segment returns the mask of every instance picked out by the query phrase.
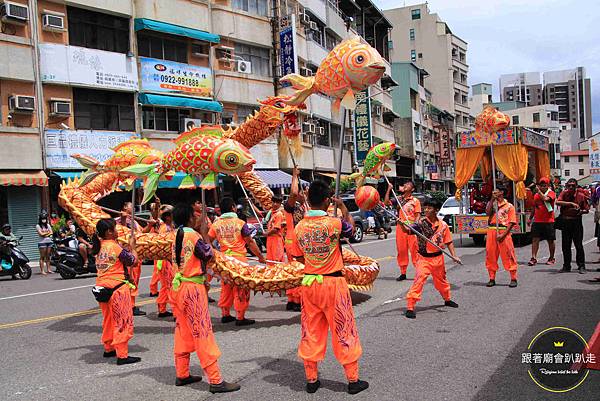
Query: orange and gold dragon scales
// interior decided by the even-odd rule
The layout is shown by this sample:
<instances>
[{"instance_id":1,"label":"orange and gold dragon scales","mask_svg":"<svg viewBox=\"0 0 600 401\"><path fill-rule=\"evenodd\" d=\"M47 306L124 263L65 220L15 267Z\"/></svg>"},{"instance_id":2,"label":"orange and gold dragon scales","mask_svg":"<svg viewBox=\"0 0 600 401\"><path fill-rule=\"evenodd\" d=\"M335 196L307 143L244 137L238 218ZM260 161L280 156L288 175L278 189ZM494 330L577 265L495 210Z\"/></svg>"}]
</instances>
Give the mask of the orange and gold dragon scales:
<instances>
[{"instance_id":1,"label":"orange and gold dragon scales","mask_svg":"<svg viewBox=\"0 0 600 401\"><path fill-rule=\"evenodd\" d=\"M131 177L122 174L121 169L142 161L153 162L162 160L163 156L162 152L152 148L146 139L133 139L122 143L114 149L116 154L104 163L97 162L84 156L76 156L88 169L83 178L64 183L59 194L59 203L74 219L81 228L89 234L94 233L97 220L109 217L96 202L113 191L118 191L120 185L131 181ZM300 285L303 277L303 265L297 262L272 265L246 264L215 250L215 259L209 268L224 280L257 292L281 293L286 290ZM281 127L284 134L292 138L299 134L296 111L303 106L288 105L283 101L288 98L281 96L269 98L261 102L260 109L248 118L238 128L222 130L222 137L234 140L246 147L250 148L276 133ZM351 288L357 290L369 290L380 270L377 262L371 258L357 255L344 249L344 274ZM136 250L142 259L170 259L174 235L170 233L162 234L136 232ZM249 171L237 174L244 186L263 208L270 209L272 192L256 173ZM126 244L131 233L126 227L118 225L118 242Z\"/></svg>"}]
</instances>

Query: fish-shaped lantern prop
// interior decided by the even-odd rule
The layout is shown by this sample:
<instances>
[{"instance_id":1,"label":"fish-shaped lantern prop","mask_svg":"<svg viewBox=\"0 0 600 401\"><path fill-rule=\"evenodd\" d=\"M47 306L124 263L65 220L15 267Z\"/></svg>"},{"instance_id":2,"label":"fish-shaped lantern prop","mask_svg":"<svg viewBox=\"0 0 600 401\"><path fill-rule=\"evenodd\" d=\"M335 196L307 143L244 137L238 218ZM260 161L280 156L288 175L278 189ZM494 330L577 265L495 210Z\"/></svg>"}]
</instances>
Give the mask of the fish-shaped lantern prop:
<instances>
[{"instance_id":1,"label":"fish-shaped lantern prop","mask_svg":"<svg viewBox=\"0 0 600 401\"><path fill-rule=\"evenodd\" d=\"M380 54L360 37L356 36L341 42L328 54L313 77L304 77L297 74L289 74L283 77L281 81L290 83L297 92L285 102L291 105L298 105L302 103L313 93L321 93L334 98L334 113L338 114L341 105L348 109L353 110L356 106L355 94L380 80L385 71L385 64Z\"/></svg>"},{"instance_id":2,"label":"fish-shaped lantern prop","mask_svg":"<svg viewBox=\"0 0 600 401\"><path fill-rule=\"evenodd\" d=\"M385 164L387 160L391 158L396 147L395 143L389 142L384 142L372 147L367 154L362 171L350 175L350 178L355 180L358 187L364 185L367 177L379 178L383 175L384 171L388 171L391 169Z\"/></svg>"},{"instance_id":3,"label":"fish-shaped lantern prop","mask_svg":"<svg viewBox=\"0 0 600 401\"><path fill-rule=\"evenodd\" d=\"M103 163L90 156L78 154L71 155L84 167L88 170L83 173L80 179L80 186L86 185L93 181L98 175L111 172L118 173L123 169L132 165L141 163L146 164L151 164L159 162L164 156L163 152L151 147L147 139L131 139L121 143L112 149L116 153Z\"/></svg>"},{"instance_id":4,"label":"fish-shaped lantern prop","mask_svg":"<svg viewBox=\"0 0 600 401\"><path fill-rule=\"evenodd\" d=\"M187 187L194 182L194 177L203 177L200 188L211 189L216 187L217 173L230 174L238 174L244 172L251 171L256 161L245 146L232 139L227 139L222 137L223 132L221 126L206 126L183 133L174 141L177 147L166 154L159 163L149 164L138 164L121 170L126 173L145 178L144 195L143 203L148 202L156 191L160 177L170 172L183 172L189 174L182 182L182 187Z\"/></svg>"},{"instance_id":5,"label":"fish-shaped lantern prop","mask_svg":"<svg viewBox=\"0 0 600 401\"><path fill-rule=\"evenodd\" d=\"M510 117L491 106L486 106L482 112L476 117L475 124L476 131L488 133L490 134L499 131L506 129L510 124Z\"/></svg>"}]
</instances>

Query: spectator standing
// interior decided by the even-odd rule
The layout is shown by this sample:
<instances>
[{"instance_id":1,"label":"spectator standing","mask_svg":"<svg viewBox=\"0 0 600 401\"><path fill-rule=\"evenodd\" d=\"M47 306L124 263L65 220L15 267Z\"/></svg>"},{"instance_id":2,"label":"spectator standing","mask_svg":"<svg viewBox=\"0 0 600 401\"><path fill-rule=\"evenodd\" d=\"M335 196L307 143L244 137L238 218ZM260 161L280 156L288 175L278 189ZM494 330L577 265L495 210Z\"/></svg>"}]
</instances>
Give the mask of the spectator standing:
<instances>
[{"instance_id":1,"label":"spectator standing","mask_svg":"<svg viewBox=\"0 0 600 401\"><path fill-rule=\"evenodd\" d=\"M40 266L41 274L44 275L52 273L50 265L50 255L52 248L53 244L52 237L53 233L52 228L48 221L47 213L42 212L39 216L38 221L36 228L39 238L38 247L40 254ZM46 266L46 270L44 270L44 266Z\"/></svg>"},{"instance_id":2,"label":"spectator standing","mask_svg":"<svg viewBox=\"0 0 600 401\"><path fill-rule=\"evenodd\" d=\"M528 264L529 266L533 266L537 264L537 257L540 241L547 240L550 254L546 264L552 266L555 262L555 231L554 224L555 218L554 214L556 195L549 187L550 181L547 177L542 177L537 186L533 187L533 209L530 218L530 222L533 221L531 225L532 247L532 256Z\"/></svg>"},{"instance_id":3,"label":"spectator standing","mask_svg":"<svg viewBox=\"0 0 600 401\"><path fill-rule=\"evenodd\" d=\"M589 212L589 205L588 200L584 193L578 188L576 179L572 178L567 181L564 190L557 199L556 203L560 208L560 215L563 220L562 237L562 249L564 262L563 267L559 272L567 272L571 271L571 263L572 259L571 246L572 242L576 249L576 261L580 274L585 273L585 255L583 245L583 232L582 215Z\"/></svg>"}]
</instances>

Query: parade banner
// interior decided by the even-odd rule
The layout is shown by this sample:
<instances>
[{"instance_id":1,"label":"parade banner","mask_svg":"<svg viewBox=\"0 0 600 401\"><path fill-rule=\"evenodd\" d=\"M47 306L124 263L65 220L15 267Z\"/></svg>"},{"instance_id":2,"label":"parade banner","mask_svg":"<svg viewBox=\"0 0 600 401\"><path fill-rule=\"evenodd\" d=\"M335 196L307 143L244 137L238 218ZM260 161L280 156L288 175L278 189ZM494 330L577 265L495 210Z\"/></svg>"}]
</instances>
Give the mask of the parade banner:
<instances>
[{"instance_id":1,"label":"parade banner","mask_svg":"<svg viewBox=\"0 0 600 401\"><path fill-rule=\"evenodd\" d=\"M481 131L472 131L462 132L458 134L458 148L469 148L483 146L489 146L490 144L501 145L516 144L518 140L515 130L511 129L507 129L492 133L488 133Z\"/></svg>"},{"instance_id":2,"label":"parade banner","mask_svg":"<svg viewBox=\"0 0 600 401\"><path fill-rule=\"evenodd\" d=\"M600 181L600 134L596 134L589 139L589 156L590 174L591 178L595 181Z\"/></svg>"},{"instance_id":3,"label":"parade banner","mask_svg":"<svg viewBox=\"0 0 600 401\"><path fill-rule=\"evenodd\" d=\"M522 128L520 132L521 139L521 143L526 146L546 151L550 150L549 149L549 138L545 135L536 132L528 129Z\"/></svg>"},{"instance_id":4,"label":"parade banner","mask_svg":"<svg viewBox=\"0 0 600 401\"><path fill-rule=\"evenodd\" d=\"M458 234L486 234L488 227L488 215L453 215L453 233ZM524 214L517 214L519 224L515 225L511 231L514 233L520 233L525 232L526 223L525 220L526 218Z\"/></svg>"},{"instance_id":5,"label":"parade banner","mask_svg":"<svg viewBox=\"0 0 600 401\"><path fill-rule=\"evenodd\" d=\"M124 54L80 47L49 43L43 43L39 45L40 51L40 62L41 78L44 83L72 84L107 89L115 89L133 91L138 90L138 78L137 69L134 57L128 57Z\"/></svg>"},{"instance_id":6,"label":"parade banner","mask_svg":"<svg viewBox=\"0 0 600 401\"><path fill-rule=\"evenodd\" d=\"M372 146L371 119L371 101L369 98L369 88L368 88L356 93L356 99L357 105L354 111L354 131L355 141L354 145L355 153L355 160L358 166L363 166L367 154Z\"/></svg>"},{"instance_id":7,"label":"parade banner","mask_svg":"<svg viewBox=\"0 0 600 401\"><path fill-rule=\"evenodd\" d=\"M296 41L296 23L295 14L291 14L280 19L280 30L279 34L280 46L280 60L282 76L294 73L298 73L298 67ZM289 86L287 83L285 86Z\"/></svg>"},{"instance_id":8,"label":"parade banner","mask_svg":"<svg viewBox=\"0 0 600 401\"><path fill-rule=\"evenodd\" d=\"M45 131L46 164L48 169L74 169L81 170L81 164L71 156L75 154L82 154L93 158L103 163L115 154L111 149L122 142L137 136L134 132L122 132L82 130L58 130L50 129Z\"/></svg>"},{"instance_id":9,"label":"parade banner","mask_svg":"<svg viewBox=\"0 0 600 401\"><path fill-rule=\"evenodd\" d=\"M169 61L150 58L140 57L140 71L141 91L181 94L206 98L212 98L213 94L213 86L212 73L210 68Z\"/></svg>"}]
</instances>

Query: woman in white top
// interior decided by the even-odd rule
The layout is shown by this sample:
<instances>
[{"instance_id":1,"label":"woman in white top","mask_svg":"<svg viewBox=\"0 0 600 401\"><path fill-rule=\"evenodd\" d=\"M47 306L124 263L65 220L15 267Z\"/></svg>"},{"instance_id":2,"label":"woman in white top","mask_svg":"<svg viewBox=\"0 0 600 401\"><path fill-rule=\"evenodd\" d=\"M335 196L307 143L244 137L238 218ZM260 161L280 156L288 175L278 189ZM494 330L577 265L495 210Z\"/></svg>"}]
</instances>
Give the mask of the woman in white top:
<instances>
[{"instance_id":1,"label":"woman in white top","mask_svg":"<svg viewBox=\"0 0 600 401\"><path fill-rule=\"evenodd\" d=\"M40 254L40 266L41 274L45 275L48 273L52 273L50 266L50 256L53 244L52 237L53 230L48 221L48 216L45 214L40 214L36 227L39 237L38 247ZM44 265L46 265L46 271L44 271Z\"/></svg>"}]
</instances>

